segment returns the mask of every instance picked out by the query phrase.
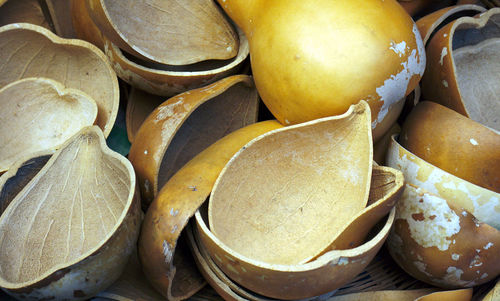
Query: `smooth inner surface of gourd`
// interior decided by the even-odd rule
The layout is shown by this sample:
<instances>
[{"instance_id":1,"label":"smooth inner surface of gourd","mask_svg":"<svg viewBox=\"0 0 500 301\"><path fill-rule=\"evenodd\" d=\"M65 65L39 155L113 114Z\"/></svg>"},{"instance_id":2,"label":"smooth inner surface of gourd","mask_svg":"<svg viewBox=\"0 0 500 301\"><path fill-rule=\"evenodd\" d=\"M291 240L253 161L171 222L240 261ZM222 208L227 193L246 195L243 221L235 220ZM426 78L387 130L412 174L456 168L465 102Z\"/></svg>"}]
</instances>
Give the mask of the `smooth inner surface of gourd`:
<instances>
[{"instance_id":1,"label":"smooth inner surface of gourd","mask_svg":"<svg viewBox=\"0 0 500 301\"><path fill-rule=\"evenodd\" d=\"M51 159L38 175L17 195L0 219L0 277L11 283L30 283L44 278L54 271L75 263L94 252L112 233L125 214L123 212L129 198L131 181L129 172L118 159L102 152L102 145L96 133L91 132L80 135Z\"/></svg>"},{"instance_id":2,"label":"smooth inner surface of gourd","mask_svg":"<svg viewBox=\"0 0 500 301\"><path fill-rule=\"evenodd\" d=\"M500 61L499 57L500 49L500 14L492 15L484 28L468 28L468 24L463 24L457 27L453 39L453 58L455 63L458 86L466 109L472 119L500 132Z\"/></svg>"},{"instance_id":3,"label":"smooth inner surface of gourd","mask_svg":"<svg viewBox=\"0 0 500 301\"><path fill-rule=\"evenodd\" d=\"M18 158L30 153L57 147L85 126L92 125L96 119L97 109L95 102L82 94L77 94L67 91L60 91L49 81L29 79L14 83L4 89L0 89L0 123L1 127L0 136L2 143L0 147L0 169L6 169Z\"/></svg>"},{"instance_id":4,"label":"smooth inner surface of gourd","mask_svg":"<svg viewBox=\"0 0 500 301\"><path fill-rule=\"evenodd\" d=\"M345 226L348 221L366 206L368 197L371 174L371 141L369 120L355 114L339 120L333 120L273 133L255 141L232 158L221 174L212 193L209 205L209 219L211 231L230 248L248 258L274 264L296 264L307 261L322 252Z\"/></svg>"},{"instance_id":5,"label":"smooth inner surface of gourd","mask_svg":"<svg viewBox=\"0 0 500 301\"><path fill-rule=\"evenodd\" d=\"M237 34L218 9L215 4L207 0L175 1L168 2L155 0L151 1L109 0L100 0L107 13L109 18L115 29L131 48L153 61L165 64L176 65L190 64L208 59L229 59L236 55L238 48Z\"/></svg>"},{"instance_id":6,"label":"smooth inner surface of gourd","mask_svg":"<svg viewBox=\"0 0 500 301\"><path fill-rule=\"evenodd\" d=\"M158 178L158 185L159 189L185 164L195 156L209 146L228 134L240 128L255 122L257 117L258 102L256 89L245 86L245 84L239 83L216 97L208 100L195 109L181 126L175 134L166 151L160 167Z\"/></svg>"},{"instance_id":7,"label":"smooth inner surface of gourd","mask_svg":"<svg viewBox=\"0 0 500 301\"><path fill-rule=\"evenodd\" d=\"M30 30L20 28L10 30L0 33L0 63L0 88L18 79L32 77L42 77L49 78L62 83L65 87L81 90L95 100L99 109L96 123L104 130L115 108L116 93L111 71L101 58L84 46L65 44L56 44L40 33ZM78 41L73 40L76 44Z\"/></svg>"}]
</instances>

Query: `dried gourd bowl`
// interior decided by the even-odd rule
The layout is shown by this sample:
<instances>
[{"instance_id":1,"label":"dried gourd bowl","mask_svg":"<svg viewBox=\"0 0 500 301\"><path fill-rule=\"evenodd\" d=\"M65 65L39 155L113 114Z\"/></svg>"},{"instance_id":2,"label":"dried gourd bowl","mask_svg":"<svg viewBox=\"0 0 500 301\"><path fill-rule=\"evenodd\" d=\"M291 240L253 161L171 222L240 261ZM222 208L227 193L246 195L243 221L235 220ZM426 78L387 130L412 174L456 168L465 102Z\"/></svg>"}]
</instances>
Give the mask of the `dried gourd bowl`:
<instances>
[{"instance_id":1,"label":"dried gourd bowl","mask_svg":"<svg viewBox=\"0 0 500 301\"><path fill-rule=\"evenodd\" d=\"M0 217L0 287L15 298L26 300L74 299L83 300L90 298L113 283L119 277L135 247L140 227L141 213L133 168L128 160L107 148L102 132L96 125L83 129L68 140L48 159L51 153L36 154L33 158L18 163L0 178L2 205L10 203ZM38 171L34 175L33 166Z\"/></svg>"},{"instance_id":2,"label":"dried gourd bowl","mask_svg":"<svg viewBox=\"0 0 500 301\"><path fill-rule=\"evenodd\" d=\"M500 274L500 194L456 176L444 170L452 167L450 171L472 180L482 173L473 168L474 162L481 166L482 162L498 166L498 152L499 134L453 111L434 103L421 102L403 126L400 138L401 145L393 135L387 156L387 164L402 171L407 183L403 194L396 207L396 218L395 225L388 240L388 247L392 256L403 269L416 278L434 285L447 288L470 287L489 281ZM438 121L442 126L434 125L432 136L426 127ZM422 159L430 154L430 160L444 168L442 169ZM441 158L435 153L438 151L446 155ZM488 182L483 178L482 182L483 186ZM438 113L445 109L444 115ZM429 116L425 120L422 116Z\"/></svg>"},{"instance_id":3,"label":"dried gourd bowl","mask_svg":"<svg viewBox=\"0 0 500 301\"><path fill-rule=\"evenodd\" d=\"M426 71L422 79L422 92L425 99L435 101L448 107L472 119L498 131L500 130L500 122L498 118L500 114L500 104L497 100L500 89L498 83L500 79L500 63L498 59L498 53L500 49L500 8L493 8L474 17L462 17L448 24L435 33L427 45L427 62Z\"/></svg>"},{"instance_id":4,"label":"dried gourd bowl","mask_svg":"<svg viewBox=\"0 0 500 301\"><path fill-rule=\"evenodd\" d=\"M185 37L191 37L193 41L210 40L208 36L202 37L198 36L207 29L211 31L212 22L199 28L197 33L188 34L184 33L168 35L164 32L174 32L191 27L207 17L195 20L186 26L161 31L156 29L162 25L150 26L150 15L140 15L136 19L149 24L125 29L120 21L124 18L123 14L139 14L130 10L107 10L106 5L118 6L123 5L122 1L92 1L74 1L72 9L72 17L77 35L81 38L96 44L104 51L118 77L133 86L152 94L170 97L185 91L207 85L232 74L236 74L249 54L248 42L243 32L238 29L233 31L237 45L224 47L223 52L230 48L234 50L234 54L229 58L206 57L202 51L208 52L211 46L198 47L198 54L192 54L193 47L182 50L176 48L185 47L189 41ZM156 57L143 52L138 47L126 46L134 39L140 38L144 41L143 36L153 36L157 38L147 38L148 43L143 47L149 47L149 41L159 42L163 39L183 38L183 40L175 42L154 43ZM140 1L135 4L143 9L148 10L156 6L149 6ZM172 23L183 19L176 16L174 21L168 19L162 27L174 25ZM176 13L173 6L178 8L176 3L171 3L172 7L164 12ZM184 13L187 20L193 16L187 15L188 10L182 10L177 13ZM192 60L183 57L190 54L196 58ZM219 38L213 36L215 32L210 32L211 38ZM152 33L141 32L151 29ZM153 14L157 14L162 10L158 9Z\"/></svg>"},{"instance_id":5,"label":"dried gourd bowl","mask_svg":"<svg viewBox=\"0 0 500 301\"><path fill-rule=\"evenodd\" d=\"M48 149L56 149L82 128L94 124L98 111L98 107L92 98L79 90L67 88L60 83L46 78L25 78L11 83L0 89L0 105L2 109L0 113L0 139L2 143L0 147L0 174L8 170L14 162L32 153Z\"/></svg>"},{"instance_id":6,"label":"dried gourd bowl","mask_svg":"<svg viewBox=\"0 0 500 301\"><path fill-rule=\"evenodd\" d=\"M348 282L367 265L382 245L392 222L392 214L385 221L383 228L366 240L367 235L376 223L389 213L396 201L403 183L402 173L390 168L375 167L372 172L371 110L365 101L353 106L343 115L324 118L271 131L256 138L248 143L229 160L216 181L208 203L208 212L199 211L195 214L196 226L199 239L212 259L227 276L243 287L260 295L281 299L298 299L316 296L329 292Z\"/></svg>"},{"instance_id":7,"label":"dried gourd bowl","mask_svg":"<svg viewBox=\"0 0 500 301\"><path fill-rule=\"evenodd\" d=\"M90 96L95 102L98 108L96 124L103 130L104 136L108 136L114 124L118 110L119 98L118 80L106 57L100 50L90 43L80 40L60 38L45 28L27 23L16 23L0 27L0 43L2 47L0 54L0 88L19 79L31 77L44 77L61 83L67 88L80 90Z\"/></svg>"}]
</instances>

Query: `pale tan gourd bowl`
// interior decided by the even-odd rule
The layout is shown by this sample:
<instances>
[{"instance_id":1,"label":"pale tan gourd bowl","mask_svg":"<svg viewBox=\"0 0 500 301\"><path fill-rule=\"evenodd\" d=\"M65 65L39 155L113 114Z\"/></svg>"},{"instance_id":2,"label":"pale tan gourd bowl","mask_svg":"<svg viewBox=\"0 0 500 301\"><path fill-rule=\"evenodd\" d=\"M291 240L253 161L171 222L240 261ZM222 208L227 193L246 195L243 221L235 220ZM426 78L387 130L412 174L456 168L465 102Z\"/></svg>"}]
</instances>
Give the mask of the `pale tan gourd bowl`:
<instances>
[{"instance_id":1,"label":"pale tan gourd bowl","mask_svg":"<svg viewBox=\"0 0 500 301\"><path fill-rule=\"evenodd\" d=\"M207 85L230 75L237 73L242 64L249 54L249 49L248 42L242 31L238 30L240 43L238 53L235 58L229 60L219 61L207 61L196 64L180 66L161 65L138 60L128 56L108 39L104 37L104 50L114 70L119 77L131 85L153 94L165 96L171 96L192 89Z\"/></svg>"},{"instance_id":2,"label":"pale tan gourd bowl","mask_svg":"<svg viewBox=\"0 0 500 301\"><path fill-rule=\"evenodd\" d=\"M60 82L66 87L81 90L97 102L98 112L96 124L103 130L104 136L108 136L114 124L118 110L119 98L118 80L104 54L92 44L81 40L65 39L59 37L43 27L25 23L17 23L0 27L0 44L3 45L0 54L0 88L16 80L29 77L45 77Z\"/></svg>"},{"instance_id":3,"label":"pale tan gourd bowl","mask_svg":"<svg viewBox=\"0 0 500 301\"><path fill-rule=\"evenodd\" d=\"M0 1L0 26L6 25L12 23L18 23L20 22L33 24L41 26L46 28L50 30L50 26L46 19L44 15L39 1L35 0L28 0L18 1L20 0L8 1Z\"/></svg>"},{"instance_id":4,"label":"pale tan gourd bowl","mask_svg":"<svg viewBox=\"0 0 500 301\"><path fill-rule=\"evenodd\" d=\"M0 89L0 135L1 144L0 149L0 173L7 170L17 160L29 154L49 149L56 149L68 139L83 128L94 124L98 111L95 101L86 94L79 90L67 88L60 83L46 78L26 78L11 83Z\"/></svg>"},{"instance_id":5,"label":"pale tan gourd bowl","mask_svg":"<svg viewBox=\"0 0 500 301\"><path fill-rule=\"evenodd\" d=\"M94 22L111 42L135 57L157 63L172 65L186 65L208 60L226 60L235 57L238 51L238 36L233 27L213 0L193 0L185 2L170 1L120 0L86 0L87 9Z\"/></svg>"},{"instance_id":6,"label":"pale tan gourd bowl","mask_svg":"<svg viewBox=\"0 0 500 301\"><path fill-rule=\"evenodd\" d=\"M48 161L44 166L15 197L0 217L0 287L9 294L19 299L30 300L49 299L65 299L84 300L90 298L113 283L121 274L135 246L139 232L141 213L133 168L128 160L108 148L101 130L96 125L83 129L67 141Z\"/></svg>"}]
</instances>

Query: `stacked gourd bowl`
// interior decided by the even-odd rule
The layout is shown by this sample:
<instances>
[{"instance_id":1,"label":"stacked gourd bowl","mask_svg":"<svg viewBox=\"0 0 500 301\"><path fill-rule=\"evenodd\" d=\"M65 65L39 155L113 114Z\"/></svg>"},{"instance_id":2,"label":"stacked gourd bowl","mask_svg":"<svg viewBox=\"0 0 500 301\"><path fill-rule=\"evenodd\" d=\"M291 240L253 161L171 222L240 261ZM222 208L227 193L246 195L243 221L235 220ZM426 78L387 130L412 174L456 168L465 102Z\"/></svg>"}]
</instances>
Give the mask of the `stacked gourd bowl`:
<instances>
[{"instance_id":1,"label":"stacked gourd bowl","mask_svg":"<svg viewBox=\"0 0 500 301\"><path fill-rule=\"evenodd\" d=\"M167 0L74 0L60 5L56 1L0 0L0 193L0 286L7 295L20 300L185 300L494 300L499 296L500 244L500 10L494 1L296 0ZM121 128L126 132L126 157L112 150L106 138ZM57 8L70 20L74 40L51 31L54 23L63 24ZM388 268L368 273L381 260L389 262Z\"/></svg>"}]
</instances>

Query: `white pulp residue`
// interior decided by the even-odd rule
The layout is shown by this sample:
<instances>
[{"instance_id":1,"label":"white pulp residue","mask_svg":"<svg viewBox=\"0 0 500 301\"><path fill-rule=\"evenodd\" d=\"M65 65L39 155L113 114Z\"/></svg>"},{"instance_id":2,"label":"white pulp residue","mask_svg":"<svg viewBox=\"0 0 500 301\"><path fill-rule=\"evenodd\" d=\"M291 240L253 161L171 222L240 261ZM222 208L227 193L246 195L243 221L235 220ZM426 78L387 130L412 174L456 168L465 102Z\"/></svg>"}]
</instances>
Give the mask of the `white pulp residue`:
<instances>
[{"instance_id":1,"label":"white pulp residue","mask_svg":"<svg viewBox=\"0 0 500 301\"><path fill-rule=\"evenodd\" d=\"M447 47L443 47L441 54L440 60L440 64L442 67L444 60L443 62L444 57L448 54Z\"/></svg>"},{"instance_id":2,"label":"white pulp residue","mask_svg":"<svg viewBox=\"0 0 500 301\"><path fill-rule=\"evenodd\" d=\"M383 104L378 114L377 119L372 121L372 128L373 128L384 119L388 112L390 107L405 97L406 91L409 83L412 77L417 74L422 76L426 65L425 54L425 50L421 36L415 23L413 25L413 31L418 49L413 49L405 62L401 63L403 70L395 75L391 75L381 86L376 88L376 93L380 96L380 100ZM400 57L407 52L405 50L401 50L402 47L409 48L404 41L397 43L391 43L390 49L396 52Z\"/></svg>"},{"instance_id":3,"label":"white pulp residue","mask_svg":"<svg viewBox=\"0 0 500 301\"><path fill-rule=\"evenodd\" d=\"M398 217L407 221L411 236L418 244L424 247L436 247L442 251L447 250L452 242L451 237L460 232L460 220L457 214L450 208L445 200L425 192L419 188L415 189L407 185L404 191L400 202L398 205ZM419 218L415 218L415 215L419 215Z\"/></svg>"}]
</instances>

